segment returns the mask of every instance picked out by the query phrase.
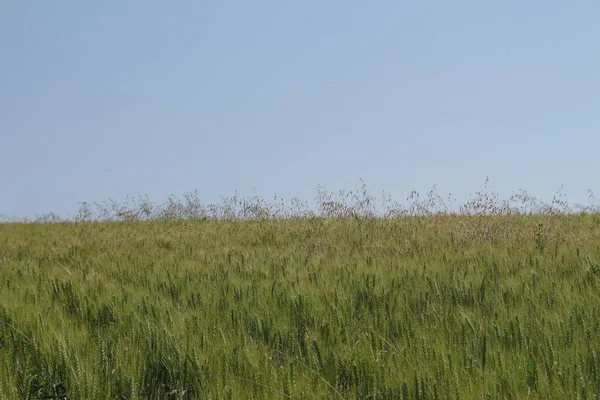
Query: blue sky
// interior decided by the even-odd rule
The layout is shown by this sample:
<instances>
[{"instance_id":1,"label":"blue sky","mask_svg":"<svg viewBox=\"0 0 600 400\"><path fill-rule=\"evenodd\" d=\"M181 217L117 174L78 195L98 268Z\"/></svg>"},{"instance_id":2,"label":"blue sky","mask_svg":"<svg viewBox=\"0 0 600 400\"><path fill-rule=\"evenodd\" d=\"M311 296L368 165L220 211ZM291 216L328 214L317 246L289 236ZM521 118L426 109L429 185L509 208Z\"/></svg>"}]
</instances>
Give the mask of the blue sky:
<instances>
[{"instance_id":1,"label":"blue sky","mask_svg":"<svg viewBox=\"0 0 600 400\"><path fill-rule=\"evenodd\" d=\"M314 199L317 183L332 189L350 189L363 177L375 195L383 189L400 200L414 190L425 192L437 183L440 193L465 197L481 188L488 174L491 189L508 196L514 188L549 200L562 183L570 202L586 202L588 188L600 193L600 2L594 1L380 1L140 1L30 1L0 2L0 183L0 214L21 217L51 211L64 215L76 212L79 202L146 194L155 202L196 188L207 203L237 192L244 195L296 197Z\"/></svg>"}]
</instances>

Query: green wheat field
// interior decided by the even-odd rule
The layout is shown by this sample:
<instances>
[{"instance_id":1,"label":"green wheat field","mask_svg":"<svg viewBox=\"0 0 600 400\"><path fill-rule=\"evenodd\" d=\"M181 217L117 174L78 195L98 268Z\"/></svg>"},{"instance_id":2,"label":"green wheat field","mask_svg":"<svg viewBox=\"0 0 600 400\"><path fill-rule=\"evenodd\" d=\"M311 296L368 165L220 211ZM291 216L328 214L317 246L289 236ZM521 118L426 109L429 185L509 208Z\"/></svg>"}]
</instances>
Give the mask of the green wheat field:
<instances>
[{"instance_id":1,"label":"green wheat field","mask_svg":"<svg viewBox=\"0 0 600 400\"><path fill-rule=\"evenodd\" d=\"M131 213L114 212L124 220L11 223L0 224L0 399L453 399L598 398L600 394L600 213L520 213L494 208L481 196L469 205L474 213L407 213L383 218L365 213L268 218L131 218ZM320 206L335 205L329 198L321 198Z\"/></svg>"}]
</instances>

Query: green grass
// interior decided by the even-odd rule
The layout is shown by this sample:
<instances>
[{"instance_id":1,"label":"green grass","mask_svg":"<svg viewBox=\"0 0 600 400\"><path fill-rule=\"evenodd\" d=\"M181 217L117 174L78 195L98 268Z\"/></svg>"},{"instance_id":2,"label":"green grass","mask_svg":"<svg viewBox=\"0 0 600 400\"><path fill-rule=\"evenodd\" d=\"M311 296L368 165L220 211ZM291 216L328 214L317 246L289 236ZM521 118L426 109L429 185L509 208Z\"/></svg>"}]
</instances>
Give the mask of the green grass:
<instances>
[{"instance_id":1,"label":"green grass","mask_svg":"<svg viewBox=\"0 0 600 400\"><path fill-rule=\"evenodd\" d=\"M600 218L594 215L510 216L412 216L394 219L352 218L306 218L265 221L175 221L0 224L0 399L49 397L74 399L251 398L338 399L590 398L600 395Z\"/></svg>"}]
</instances>

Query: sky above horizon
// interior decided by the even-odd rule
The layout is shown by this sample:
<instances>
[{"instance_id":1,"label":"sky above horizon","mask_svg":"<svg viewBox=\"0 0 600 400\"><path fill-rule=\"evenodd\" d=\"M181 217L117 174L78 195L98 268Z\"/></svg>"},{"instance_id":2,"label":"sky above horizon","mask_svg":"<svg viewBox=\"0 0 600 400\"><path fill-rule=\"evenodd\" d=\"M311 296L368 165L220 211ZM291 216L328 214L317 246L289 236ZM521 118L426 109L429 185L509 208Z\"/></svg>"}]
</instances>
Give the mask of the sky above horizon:
<instances>
[{"instance_id":1,"label":"sky above horizon","mask_svg":"<svg viewBox=\"0 0 600 400\"><path fill-rule=\"evenodd\" d=\"M0 214L22 218L52 211L60 215L74 215L82 201L95 202L145 194L157 203L195 188L207 204L234 193L313 200L318 183L332 190L354 188L362 177L375 196L383 190L402 201L414 190L424 193L437 183L438 191L462 199L482 188L487 175L492 189L507 198L517 188L548 201L562 184L570 202L586 203L589 188L600 196L600 1L524 1L485 2L470 0L417 2L399 1L360 2L356 1L192 1L166 2L151 0L88 2L67 0L0 2L0 182Z\"/></svg>"}]
</instances>

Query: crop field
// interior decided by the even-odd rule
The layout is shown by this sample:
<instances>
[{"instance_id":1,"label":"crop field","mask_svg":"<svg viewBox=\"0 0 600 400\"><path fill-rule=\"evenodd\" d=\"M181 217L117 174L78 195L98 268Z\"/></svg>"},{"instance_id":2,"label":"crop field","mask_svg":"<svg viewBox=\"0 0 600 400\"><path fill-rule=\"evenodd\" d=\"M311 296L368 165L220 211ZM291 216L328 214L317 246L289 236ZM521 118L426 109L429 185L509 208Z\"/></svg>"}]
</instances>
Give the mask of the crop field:
<instances>
[{"instance_id":1,"label":"crop field","mask_svg":"<svg viewBox=\"0 0 600 400\"><path fill-rule=\"evenodd\" d=\"M336 218L313 217L248 220L167 220L106 222L0 223L0 399L116 399L323 399L599 398L600 394L600 213L532 215L449 215Z\"/></svg>"}]
</instances>

